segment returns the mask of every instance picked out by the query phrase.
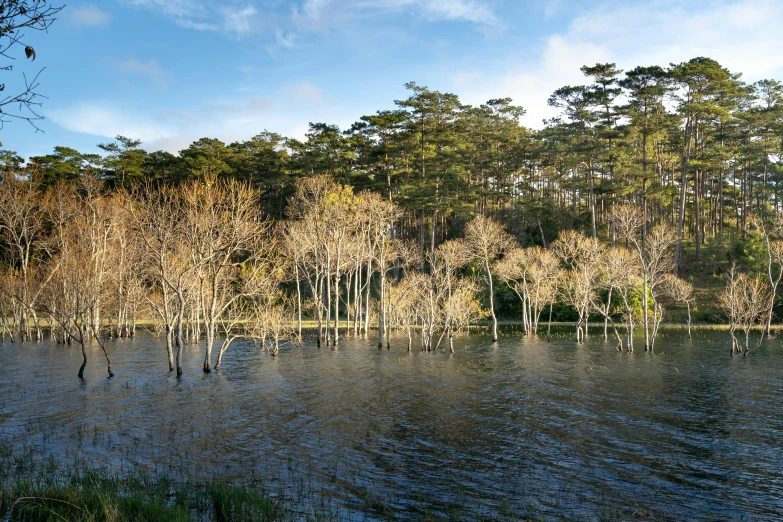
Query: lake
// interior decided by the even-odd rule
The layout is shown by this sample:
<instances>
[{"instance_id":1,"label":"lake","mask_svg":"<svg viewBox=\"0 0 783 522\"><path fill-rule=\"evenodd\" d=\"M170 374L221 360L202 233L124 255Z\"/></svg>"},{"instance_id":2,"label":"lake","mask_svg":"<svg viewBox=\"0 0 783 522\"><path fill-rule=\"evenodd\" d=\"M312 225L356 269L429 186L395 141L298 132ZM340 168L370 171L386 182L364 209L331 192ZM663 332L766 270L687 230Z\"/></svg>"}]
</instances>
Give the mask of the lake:
<instances>
[{"instance_id":1,"label":"lake","mask_svg":"<svg viewBox=\"0 0 783 522\"><path fill-rule=\"evenodd\" d=\"M117 472L143 469L168 476L232 480L239 482L262 481L273 495L327 502L344 515L357 520L376 518L378 502L401 518L415 518L428 511L438 515L462 507L498 519L521 513L554 518L589 518L617 514L688 519L778 520L783 518L783 348L778 340L769 341L746 358L729 356L728 332L696 331L689 342L682 330L663 330L653 355L642 351L619 353L595 331L584 346L575 345L570 328L548 342L507 331L495 346L485 334L455 338L456 353L406 351L406 339L392 337L392 350L377 350L372 340L344 338L338 349L316 348L313 342L284 348L273 358L248 342L232 345L219 373L202 374L202 348L188 346L183 379L168 372L164 344L143 331L134 339L107 342L116 377L108 380L98 345L91 347L84 383L75 377L82 359L78 348L44 343L7 343L0 345L0 439L16 451L29 450L54 455L63 465L76 459Z\"/></svg>"}]
</instances>

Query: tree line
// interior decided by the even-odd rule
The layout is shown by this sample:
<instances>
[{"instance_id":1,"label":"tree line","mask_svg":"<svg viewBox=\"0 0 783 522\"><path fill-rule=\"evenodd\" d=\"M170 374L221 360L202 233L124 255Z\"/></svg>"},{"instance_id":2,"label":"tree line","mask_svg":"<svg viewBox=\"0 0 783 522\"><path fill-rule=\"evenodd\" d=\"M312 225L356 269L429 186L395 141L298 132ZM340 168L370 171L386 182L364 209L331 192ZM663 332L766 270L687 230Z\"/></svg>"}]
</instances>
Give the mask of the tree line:
<instances>
[{"instance_id":1,"label":"tree line","mask_svg":"<svg viewBox=\"0 0 783 522\"><path fill-rule=\"evenodd\" d=\"M409 98L395 102L396 108L363 117L346 132L327 124L312 124L304 142L265 132L245 142L228 144L204 137L176 155L142 150L140 141L122 136L99 146L106 154L86 154L64 147L26 161L11 151L0 151L0 225L3 266L0 300L3 338L40 339L44 320L56 341L79 343L134 334L137 318L153 319L166 341L169 369L180 371L183 345L204 341L204 371L220 366L225 351L239 337L256 339L275 354L280 343L301 339L303 313L317 321L317 343L339 343L341 334L368 335L372 324L381 347L394 327L407 333L409 348L416 336L424 349L434 349L470 323L489 316L496 341L498 285L517 296L525 333L537 334L542 313L551 322L554 307L566 306L574 312L577 341L583 341L590 318L601 318L622 349L633 349L633 332L638 322L644 333L644 348L652 351L666 300L680 302L690 313L694 288L681 274L685 245L699 263L703 246L751 236L759 248L751 270L727 269L719 301L731 325L732 351L750 351L749 328L760 321L769 335L781 272L780 158L783 141L782 85L771 79L747 85L712 59L698 58L668 67L639 67L623 73L610 63L581 68L589 84L559 88L548 101L562 112L539 130L526 129L518 122L524 111L507 99L492 100L478 107L462 104L456 96L408 83ZM735 339L737 329L746 333L743 343Z\"/></svg>"},{"instance_id":2,"label":"tree line","mask_svg":"<svg viewBox=\"0 0 783 522\"><path fill-rule=\"evenodd\" d=\"M468 220L479 213L503 221L524 243L544 246L562 230L577 228L595 238L616 239L610 212L615 204L632 203L642 207L647 225L666 221L676 229L675 268L680 269L683 242L694 245L696 261L701 261L703 245L747 233L750 213L782 209L780 160L783 152L783 85L772 79L749 84L714 60L701 57L667 67L639 67L623 72L612 63L582 67L586 84L558 88L547 101L561 112L540 130L526 129L518 121L525 111L508 99L495 99L477 107L464 104L455 96L408 82L409 97L395 102L395 108L362 117L347 130L323 123L312 123L303 142L266 131L246 141L227 144L203 137L178 154L143 151L138 140L119 136L115 141L99 145L105 154L84 154L66 147L56 147L52 154L30 158L26 163L12 151L2 151L2 172L20 173L40 187L51 187L60 179L72 180L88 169L114 186L129 187L152 179L174 185L196 179L230 178L245 181L261 190L263 210L274 219L282 219L298 178L325 173L356 189L377 192L403 208L406 237L417 237L422 250L433 251L437 244L460 234Z\"/></svg>"}]
</instances>

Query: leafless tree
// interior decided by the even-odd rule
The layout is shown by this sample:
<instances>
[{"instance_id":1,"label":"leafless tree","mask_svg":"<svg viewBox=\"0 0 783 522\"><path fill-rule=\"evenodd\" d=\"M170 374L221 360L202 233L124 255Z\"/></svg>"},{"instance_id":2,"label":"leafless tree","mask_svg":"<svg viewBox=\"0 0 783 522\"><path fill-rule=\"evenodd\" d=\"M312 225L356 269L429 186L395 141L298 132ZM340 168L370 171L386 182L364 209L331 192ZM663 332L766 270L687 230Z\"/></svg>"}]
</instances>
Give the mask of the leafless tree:
<instances>
[{"instance_id":1,"label":"leafless tree","mask_svg":"<svg viewBox=\"0 0 783 522\"><path fill-rule=\"evenodd\" d=\"M107 362L109 377L113 376L111 362L101 337L100 307L106 291L108 253L112 222L106 215L99 183L94 179L86 178L81 181L79 191L62 189L57 192L57 200L53 206L57 209L68 209L52 214L68 220L54 223L57 252L49 262L52 266L49 270L52 275L50 282L46 287L46 295L39 305L41 309L60 326L69 341L80 344L83 360L77 376L82 380L87 362L86 343L93 338L100 344Z\"/></svg>"},{"instance_id":2,"label":"leafless tree","mask_svg":"<svg viewBox=\"0 0 783 522\"><path fill-rule=\"evenodd\" d=\"M402 215L401 209L395 204L374 193L363 193L359 203L368 240L368 249L379 277L378 298L378 347L383 348L384 327L388 320L386 316L387 286L387 276L399 254L399 243L395 243L392 236L393 225Z\"/></svg>"},{"instance_id":3,"label":"leafless tree","mask_svg":"<svg viewBox=\"0 0 783 522\"><path fill-rule=\"evenodd\" d=\"M180 189L183 199L184 221L184 239L189 249L198 282L198 306L202 313L205 329L205 353L203 371L208 374L211 370L212 351L219 323L234 301L242 297L242 292L235 290L239 266L245 263L253 263L256 258L266 254L265 239L268 235L266 222L259 218L258 192L249 186L235 181L208 183L194 182Z\"/></svg>"},{"instance_id":4,"label":"leafless tree","mask_svg":"<svg viewBox=\"0 0 783 522\"><path fill-rule=\"evenodd\" d=\"M623 343L618 333L612 318L612 310L611 306L613 291L621 297L623 317L626 325L626 346L629 351L633 351L633 334L635 322L632 295L640 286L641 280L639 262L634 253L628 249L620 247L612 247L603 252L601 263L601 273L597 283L607 291L607 300L605 304L593 301L593 308L605 317L605 333L606 331L606 321L611 322L614 331L619 341L618 350L622 350Z\"/></svg>"},{"instance_id":5,"label":"leafless tree","mask_svg":"<svg viewBox=\"0 0 783 522\"><path fill-rule=\"evenodd\" d=\"M783 277L783 240L780 239L783 234L783 212L777 211L772 216L767 222L754 212L748 216L751 227L757 231L761 236L765 243L767 255L767 276L771 294L767 312L765 331L766 336L771 336L771 326L774 306L777 293L777 289Z\"/></svg>"},{"instance_id":6,"label":"leafless tree","mask_svg":"<svg viewBox=\"0 0 783 522\"><path fill-rule=\"evenodd\" d=\"M742 344L738 342L735 336L736 328L741 328L744 332L744 350L743 355L747 356L750 350L750 332L754 324L760 323L764 318L766 314L771 292L767 280L761 276L738 273L733 265L725 286L719 297L720 302L726 312L730 322L730 332L732 344L731 349L731 354L742 352ZM762 334L757 341L756 348L760 345L764 337Z\"/></svg>"},{"instance_id":7,"label":"leafless tree","mask_svg":"<svg viewBox=\"0 0 783 522\"><path fill-rule=\"evenodd\" d=\"M183 325L185 318L186 295L193 269L182 235L182 225L184 218L181 200L177 191L169 186L160 188L148 186L141 189L127 202L136 235L143 243L146 262L144 266L146 275L152 286L144 295L145 299L164 325L169 371L177 370L177 375L182 375L182 359L184 347ZM176 366L175 361L174 346L176 346Z\"/></svg>"},{"instance_id":8,"label":"leafless tree","mask_svg":"<svg viewBox=\"0 0 783 522\"><path fill-rule=\"evenodd\" d=\"M693 300L693 285L685 280L671 274L666 277L664 281L664 290L677 302L685 304L687 309L687 328L688 338L691 339L691 307Z\"/></svg>"},{"instance_id":9,"label":"leafless tree","mask_svg":"<svg viewBox=\"0 0 783 522\"><path fill-rule=\"evenodd\" d=\"M552 251L535 246L526 249L514 248L505 253L502 259L495 264L494 269L495 274L511 288L521 301L523 325L526 334L537 334L540 315L544 307L554 301L557 290L557 281L559 270L559 261Z\"/></svg>"},{"instance_id":10,"label":"leafless tree","mask_svg":"<svg viewBox=\"0 0 783 522\"><path fill-rule=\"evenodd\" d=\"M589 315L591 304L595 299L595 291L602 261L603 246L594 239L589 238L580 232L572 231L564 231L552 245L552 249L559 258L570 268L561 281L561 296L564 301L575 309L578 315L576 326L576 339L578 343L583 342L587 332Z\"/></svg>"},{"instance_id":11,"label":"leafless tree","mask_svg":"<svg viewBox=\"0 0 783 522\"><path fill-rule=\"evenodd\" d=\"M21 56L14 53L17 48L23 49L24 57L33 61L36 59L36 52L27 40L26 30L46 32L56 19L56 15L65 7L51 5L45 0L0 0L0 56L12 61ZM36 121L43 119L38 111L45 97L38 92L39 83L38 79L43 69L29 79L26 74L22 75L23 85L14 92L6 93L6 83L0 83L0 129L7 123L13 120L28 121L37 131ZM13 64L0 67L0 71L9 72L13 70Z\"/></svg>"},{"instance_id":12,"label":"leafless tree","mask_svg":"<svg viewBox=\"0 0 783 522\"><path fill-rule=\"evenodd\" d=\"M514 238L505 231L503 226L498 222L483 216L478 216L467 224L465 231L465 238L472 257L482 263L487 281L491 316L493 325L492 334L492 341L496 343L498 338L497 325L497 319L494 307L494 291L491 265L496 257L514 245Z\"/></svg>"},{"instance_id":13,"label":"leafless tree","mask_svg":"<svg viewBox=\"0 0 783 522\"><path fill-rule=\"evenodd\" d=\"M42 259L49 249L48 217L49 195L38 192L31 184L9 177L0 186L0 237L2 237L10 270L9 275L16 280L14 284L0 288L0 292L5 292L14 315L19 318L17 324L20 339L24 341L31 338L31 323L36 321L31 315L35 315L35 291L30 287L34 278L33 272L40 266ZM36 326L36 339L40 341L40 331Z\"/></svg>"},{"instance_id":14,"label":"leafless tree","mask_svg":"<svg viewBox=\"0 0 783 522\"><path fill-rule=\"evenodd\" d=\"M663 223L656 225L648 234L642 234L646 227L643 210L631 204L613 206L612 213L612 219L620 235L628 240L629 246L637 253L642 271L642 308L645 342L645 350L653 351L655 339L662 316L662 310L657 297L656 290L664 281L667 275L674 270L674 258L670 252L671 247L677 242L677 235L671 227ZM653 315L651 319L649 311L648 299L652 299Z\"/></svg>"}]
</instances>

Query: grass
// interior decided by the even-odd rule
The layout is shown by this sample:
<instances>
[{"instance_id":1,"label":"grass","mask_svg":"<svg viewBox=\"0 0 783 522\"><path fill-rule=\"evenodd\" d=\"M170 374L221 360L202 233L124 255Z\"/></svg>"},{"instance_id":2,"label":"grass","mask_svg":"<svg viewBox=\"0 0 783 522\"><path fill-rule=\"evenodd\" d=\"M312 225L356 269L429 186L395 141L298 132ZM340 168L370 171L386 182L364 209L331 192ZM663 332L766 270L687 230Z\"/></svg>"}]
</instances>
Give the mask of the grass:
<instances>
[{"instance_id":1,"label":"grass","mask_svg":"<svg viewBox=\"0 0 783 522\"><path fill-rule=\"evenodd\" d=\"M437 501L422 491L416 505L409 505L404 512L397 512L396 492L349 483L343 484L345 493L354 501L333 503L333 493L321 489L304 500L273 496L259 483L227 483L216 480L201 481L190 479L176 480L136 470L123 475L115 474L74 463L67 469L59 468L52 456L45 457L33 450L27 450L15 455L8 445L0 442L0 522L200 522L301 521L374 520L469 521L526 521L597 520L616 521L650 517L628 516L639 511L612 505L594 506L601 511L591 514L578 514L573 511L575 506L562 506L563 513L544 515L533 502L521 508L502 505L491 508L479 498L460 496L450 502Z\"/></svg>"},{"instance_id":2,"label":"grass","mask_svg":"<svg viewBox=\"0 0 783 522\"><path fill-rule=\"evenodd\" d=\"M222 522L235 521L269 521L295 518L282 505L271 499L260 490L250 487L212 483L200 484L176 483L165 478L153 478L147 475L125 478L91 470L67 475L57 474L41 479L21 479L0 488L0 511L7 522L49 522L62 521L85 522L132 522L141 521L184 522L193 520Z\"/></svg>"}]
</instances>

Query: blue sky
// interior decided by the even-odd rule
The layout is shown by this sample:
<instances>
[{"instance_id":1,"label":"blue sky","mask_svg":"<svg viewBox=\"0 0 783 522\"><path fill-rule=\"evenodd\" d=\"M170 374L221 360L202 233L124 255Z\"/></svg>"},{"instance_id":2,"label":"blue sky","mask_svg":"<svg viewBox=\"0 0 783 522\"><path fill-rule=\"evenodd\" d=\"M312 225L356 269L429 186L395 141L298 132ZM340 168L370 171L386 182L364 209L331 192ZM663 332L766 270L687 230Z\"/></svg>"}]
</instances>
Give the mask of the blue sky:
<instances>
[{"instance_id":1,"label":"blue sky","mask_svg":"<svg viewBox=\"0 0 783 522\"><path fill-rule=\"evenodd\" d=\"M529 111L522 122L539 128L542 119L553 115L545 99L561 85L584 83L579 66L612 60L623 68L683 61L701 55L712 57L750 81L766 78L783 79L783 1L765 0L604 2L556 0L545 2L501 0L94 0L72 0L47 34L29 34L39 58L33 63L18 63L13 74L32 73L45 66L39 90L48 97L42 109L41 134L22 122L9 124L0 133L1 145L25 157L48 153L58 144L89 152L118 134L141 139L146 149L176 152L202 136L216 137L226 142L248 139L264 129L302 138L309 122L335 123L345 128L361 116L394 106L394 100L408 97L403 85L407 80L459 95L464 102L478 104L492 98L509 96Z\"/></svg>"}]
</instances>

